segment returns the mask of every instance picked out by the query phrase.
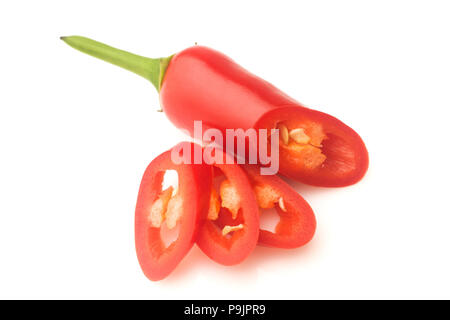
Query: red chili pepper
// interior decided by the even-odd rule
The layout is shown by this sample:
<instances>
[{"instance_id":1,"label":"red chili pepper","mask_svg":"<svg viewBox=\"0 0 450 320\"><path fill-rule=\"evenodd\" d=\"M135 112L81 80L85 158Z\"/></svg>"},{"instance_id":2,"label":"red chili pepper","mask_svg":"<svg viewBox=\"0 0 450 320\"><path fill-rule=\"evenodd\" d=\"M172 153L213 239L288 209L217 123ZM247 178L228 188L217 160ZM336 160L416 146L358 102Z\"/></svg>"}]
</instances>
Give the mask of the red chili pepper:
<instances>
[{"instance_id":1,"label":"red chili pepper","mask_svg":"<svg viewBox=\"0 0 450 320\"><path fill-rule=\"evenodd\" d=\"M164 278L169 275L191 248L195 241L200 217L204 216L208 208L211 183L211 169L208 165L186 164L173 164L170 149L153 160L147 168L142 179L137 202L135 216L135 241L137 256L141 267L145 275L151 280L156 281ZM166 248L161 237L161 229L164 223L170 229L178 226L178 238ZM178 190L173 190L172 186L165 190L162 190L163 177L166 170L176 170L178 177ZM202 147L185 142L178 146L192 149Z\"/></svg>"},{"instance_id":2,"label":"red chili pepper","mask_svg":"<svg viewBox=\"0 0 450 320\"><path fill-rule=\"evenodd\" d=\"M279 215L280 219L275 228L275 232L259 229L259 235L258 244L266 246L282 248L296 248L304 245L310 241L315 233L316 225L316 220L313 211L309 205L296 191L280 178L274 175L260 175L258 167L247 165L242 166L249 178L259 207L261 209L269 209L274 208ZM242 223L240 215L237 219L233 219L231 214L227 211L221 213L218 222L221 225L238 224ZM260 216L266 214L265 210L260 210Z\"/></svg>"},{"instance_id":3,"label":"red chili pepper","mask_svg":"<svg viewBox=\"0 0 450 320\"><path fill-rule=\"evenodd\" d=\"M217 128L223 132L227 129L246 129L253 128L280 129L281 138L280 147L280 172L289 177L312 185L334 187L344 186L356 183L363 177L368 167L368 153L362 140L355 131L337 119L325 113L308 109L267 82L245 70L225 55L209 48L198 46L191 47L167 58L151 59L138 56L116 49L86 38L76 36L63 38L72 47L132 71L150 80L160 93L160 100L164 111L172 122L178 127L188 130L192 133L194 120L202 120L205 128ZM259 143L269 144L265 141Z\"/></svg>"},{"instance_id":4,"label":"red chili pepper","mask_svg":"<svg viewBox=\"0 0 450 320\"><path fill-rule=\"evenodd\" d=\"M197 243L203 252L214 261L224 265L233 265L242 262L253 250L257 244L259 232L259 212L255 196L248 178L242 168L234 162L232 158L218 149L214 152L219 153L223 160L223 164L213 163L213 160L206 155L205 157L212 165L214 169L214 181L215 187L212 188L209 211L199 228ZM230 215L227 223L223 223L223 216Z\"/></svg>"},{"instance_id":5,"label":"red chili pepper","mask_svg":"<svg viewBox=\"0 0 450 320\"><path fill-rule=\"evenodd\" d=\"M280 217L280 220L275 228L275 232L271 232L266 230L260 230L258 243L267 246L283 248L294 248L302 246L309 242L312 238L315 232L316 226L316 220L312 209L306 201L296 191L280 178L274 175L260 175L258 167L246 165L244 168L249 177L255 193L259 207L263 209L275 208ZM266 214L261 211L261 215Z\"/></svg>"}]
</instances>

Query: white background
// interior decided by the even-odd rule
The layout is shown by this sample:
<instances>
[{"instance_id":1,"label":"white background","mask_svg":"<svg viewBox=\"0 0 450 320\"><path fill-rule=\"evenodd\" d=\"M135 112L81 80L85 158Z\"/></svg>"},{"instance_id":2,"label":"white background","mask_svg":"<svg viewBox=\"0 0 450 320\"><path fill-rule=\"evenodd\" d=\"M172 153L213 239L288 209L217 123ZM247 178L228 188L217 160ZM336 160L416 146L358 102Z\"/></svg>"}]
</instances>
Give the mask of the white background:
<instances>
[{"instance_id":1,"label":"white background","mask_svg":"<svg viewBox=\"0 0 450 320\"><path fill-rule=\"evenodd\" d=\"M450 236L448 131L450 100L450 10L448 1L254 1L152 1L2 1L0 7L0 298L142 298L146 299L193 298L297 299L330 298L450 298ZM153 158L184 138L158 110L158 96L150 83L140 77L78 52L59 40L60 35L83 35L146 56L167 56L197 43L220 50L254 73L268 80L306 105L336 116L357 130L366 142L370 155L370 167L365 179L355 186L339 189L324 189L295 184L298 191L310 202L317 216L318 228L314 240L304 248L290 251L259 248L240 266L226 267L214 264L195 247L168 279L155 283L147 280L139 268L134 249L134 207L142 172Z\"/></svg>"}]
</instances>

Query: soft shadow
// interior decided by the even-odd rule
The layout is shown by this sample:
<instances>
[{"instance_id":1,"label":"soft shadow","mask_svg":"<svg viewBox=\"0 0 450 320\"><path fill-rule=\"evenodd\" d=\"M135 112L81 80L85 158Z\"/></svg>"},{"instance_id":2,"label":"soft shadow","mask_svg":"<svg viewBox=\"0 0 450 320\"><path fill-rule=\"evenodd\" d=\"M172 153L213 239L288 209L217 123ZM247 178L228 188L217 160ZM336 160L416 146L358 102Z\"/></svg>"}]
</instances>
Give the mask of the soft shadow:
<instances>
[{"instance_id":1,"label":"soft shadow","mask_svg":"<svg viewBox=\"0 0 450 320\"><path fill-rule=\"evenodd\" d=\"M334 188L321 187L308 185L291 179L280 174L278 176L303 196L304 195L311 195L313 196L317 194L329 192L332 192Z\"/></svg>"},{"instance_id":2,"label":"soft shadow","mask_svg":"<svg viewBox=\"0 0 450 320\"><path fill-rule=\"evenodd\" d=\"M299 264L311 260L314 255L320 250L321 245L318 239L314 239L309 243L302 247L294 249L285 249L257 246L251 254L242 263L232 266L224 266L214 262L208 257L195 245L188 254L177 267L172 274L159 283L165 285L179 285L184 280L203 275L204 273L206 277L219 273L222 278L228 278L236 280L242 283L251 283L257 281L258 277L258 269L275 261L291 264ZM211 268L215 269L213 273L208 272Z\"/></svg>"},{"instance_id":3,"label":"soft shadow","mask_svg":"<svg viewBox=\"0 0 450 320\"><path fill-rule=\"evenodd\" d=\"M295 262L298 263L311 259L315 253L319 250L320 244L318 239L313 239L311 242L299 248L293 249L285 249L261 246L257 246L250 256L245 261L238 265L233 267L233 270L229 270L236 276L243 275L241 276L246 277L256 269L274 261L280 262L281 261L289 263Z\"/></svg>"},{"instance_id":4,"label":"soft shadow","mask_svg":"<svg viewBox=\"0 0 450 320\"><path fill-rule=\"evenodd\" d=\"M203 269L208 267L209 262L212 262L200 249L195 244L189 252L169 276L160 283L165 284L178 284L182 281L193 276L195 276L199 269Z\"/></svg>"}]
</instances>

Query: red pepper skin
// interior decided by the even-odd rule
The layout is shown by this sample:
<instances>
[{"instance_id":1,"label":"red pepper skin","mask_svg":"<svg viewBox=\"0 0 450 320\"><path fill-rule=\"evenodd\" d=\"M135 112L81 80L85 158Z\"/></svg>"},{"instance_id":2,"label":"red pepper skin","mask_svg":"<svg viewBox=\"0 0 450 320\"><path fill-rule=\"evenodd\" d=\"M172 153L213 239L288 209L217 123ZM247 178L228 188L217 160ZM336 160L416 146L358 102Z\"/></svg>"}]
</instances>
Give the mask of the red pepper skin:
<instances>
[{"instance_id":1,"label":"red pepper skin","mask_svg":"<svg viewBox=\"0 0 450 320\"><path fill-rule=\"evenodd\" d=\"M144 274L151 280L156 281L163 279L171 273L191 248L195 242L199 219L204 216L209 204L209 198L211 183L211 167L204 165L174 164L171 160L171 151L169 150L153 160L146 169L142 179L138 196L135 214L135 242L137 257ZM160 228L152 227L149 220L149 212L152 205L161 192L161 186L165 170L176 170L178 174L179 192L183 200L183 207L182 214L178 222L179 226L178 238L166 249L160 235ZM202 148L191 143L183 142L192 148Z\"/></svg>"},{"instance_id":2,"label":"red pepper skin","mask_svg":"<svg viewBox=\"0 0 450 320\"><path fill-rule=\"evenodd\" d=\"M285 94L266 81L250 73L220 52L201 46L195 46L184 50L172 57L161 84L160 97L162 107L167 116L177 127L185 129L193 133L193 120L203 120L203 129L214 128L220 129L225 134L225 129L275 128L277 122L292 119L300 121L316 120L330 139L324 141L324 152L327 158L322 167L311 170L306 170L298 166L286 150L280 150L280 173L296 180L316 186L337 187L350 185L359 181L364 175L368 167L368 153L363 141L355 131L337 119L327 114L307 108Z\"/></svg>"},{"instance_id":3,"label":"red pepper skin","mask_svg":"<svg viewBox=\"0 0 450 320\"><path fill-rule=\"evenodd\" d=\"M259 234L259 212L257 202L250 183L247 176L243 170L238 164L212 164L212 173L217 167L235 187L241 199L241 207L239 213L238 218L234 220L230 218L230 224L235 225L242 223L245 227L232 233L230 238L222 236L221 230L214 221L208 220L205 215L198 232L197 244L204 253L213 260L224 265L234 265L243 261L254 249L257 243ZM231 160L230 156L216 149L216 152L221 152L223 157ZM227 209L222 208L220 215L223 215Z\"/></svg>"},{"instance_id":4,"label":"red pepper skin","mask_svg":"<svg viewBox=\"0 0 450 320\"><path fill-rule=\"evenodd\" d=\"M250 179L252 185L269 185L282 196L286 209L286 213L277 204L275 207L280 217L280 220L275 229L275 233L265 230L260 230L258 244L271 247L286 248L286 249L295 248L302 246L309 242L313 238L316 228L316 220L313 210L303 197L298 194L293 188L276 175L260 175L258 167L247 165L243 166Z\"/></svg>"}]
</instances>

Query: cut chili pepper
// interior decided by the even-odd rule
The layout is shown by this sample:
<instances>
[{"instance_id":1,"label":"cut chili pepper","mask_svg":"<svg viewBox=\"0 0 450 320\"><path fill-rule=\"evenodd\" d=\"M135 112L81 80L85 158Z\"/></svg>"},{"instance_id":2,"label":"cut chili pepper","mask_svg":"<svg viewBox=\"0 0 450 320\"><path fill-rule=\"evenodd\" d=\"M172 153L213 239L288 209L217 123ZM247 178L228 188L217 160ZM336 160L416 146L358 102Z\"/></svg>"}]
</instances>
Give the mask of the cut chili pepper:
<instances>
[{"instance_id":1,"label":"cut chili pepper","mask_svg":"<svg viewBox=\"0 0 450 320\"><path fill-rule=\"evenodd\" d=\"M140 75L152 82L160 94L160 100L163 110L171 121L178 127L194 133L194 121L203 120L204 129L214 128L221 130L225 136L225 129L280 129L280 172L289 177L308 184L320 186L335 187L350 185L359 181L368 169L368 153L363 141L355 131L337 119L327 114L307 108L272 85L244 69L222 53L202 46L190 47L170 57L157 59L146 58L113 48L86 38L75 36L61 38L74 48L122 67ZM270 142L259 141L257 148Z\"/></svg>"},{"instance_id":2,"label":"cut chili pepper","mask_svg":"<svg viewBox=\"0 0 450 320\"><path fill-rule=\"evenodd\" d=\"M304 245L310 241L315 233L316 225L316 220L312 209L308 203L290 186L280 178L278 176L260 175L257 167L248 165L242 166L249 177L255 193L259 207L263 209L275 208L281 219L275 227L275 232L271 232L266 230L260 230L258 243L267 246L283 248L296 248ZM261 215L265 214L262 210Z\"/></svg>"},{"instance_id":3,"label":"cut chili pepper","mask_svg":"<svg viewBox=\"0 0 450 320\"><path fill-rule=\"evenodd\" d=\"M256 199L247 176L241 167L233 162L233 158L216 148L215 152L220 153L224 160L223 164L215 163L212 159L207 159L208 163L212 163L214 169L215 183L217 185L218 193L214 188L210 198L210 209L199 229L197 244L204 253L213 260L224 265L233 265L242 262L253 250L257 243L259 232L259 214ZM223 219L222 216L230 215L227 224L222 223Z\"/></svg>"},{"instance_id":4,"label":"cut chili pepper","mask_svg":"<svg viewBox=\"0 0 450 320\"><path fill-rule=\"evenodd\" d=\"M203 164L174 164L171 159L171 151L169 150L156 158L149 164L143 176L137 201L135 216L135 241L137 256L141 267L145 275L151 280L156 281L164 278L169 275L191 248L195 242L198 222L200 218L206 214L209 204L209 198L211 183L211 168ZM161 233L162 223L169 229L179 226L178 238L167 247L164 245ZM163 177L166 170L176 170L178 177L178 187L176 191L172 187L162 190ZM185 142L178 146L194 149L202 147Z\"/></svg>"},{"instance_id":5,"label":"cut chili pepper","mask_svg":"<svg viewBox=\"0 0 450 320\"><path fill-rule=\"evenodd\" d=\"M290 133L288 143L281 141L279 145L279 170L283 175L310 185L329 187L339 187L351 185L359 181L364 175L368 167L368 154L363 141L355 131L330 115L302 107L296 106L283 106L275 109L263 115L254 126L268 129L275 127L285 126Z\"/></svg>"},{"instance_id":6,"label":"cut chili pepper","mask_svg":"<svg viewBox=\"0 0 450 320\"><path fill-rule=\"evenodd\" d=\"M224 55L208 48L196 46L186 49L173 57L166 71L160 92L162 107L169 119L178 127L192 131L194 120L202 120L205 129L217 128L225 135L226 129L280 129L280 173L299 181L312 185L334 187L350 185L360 180L366 172L368 165L368 153L362 140L356 132L337 119L327 114L306 108L267 82L251 74Z\"/></svg>"}]
</instances>

